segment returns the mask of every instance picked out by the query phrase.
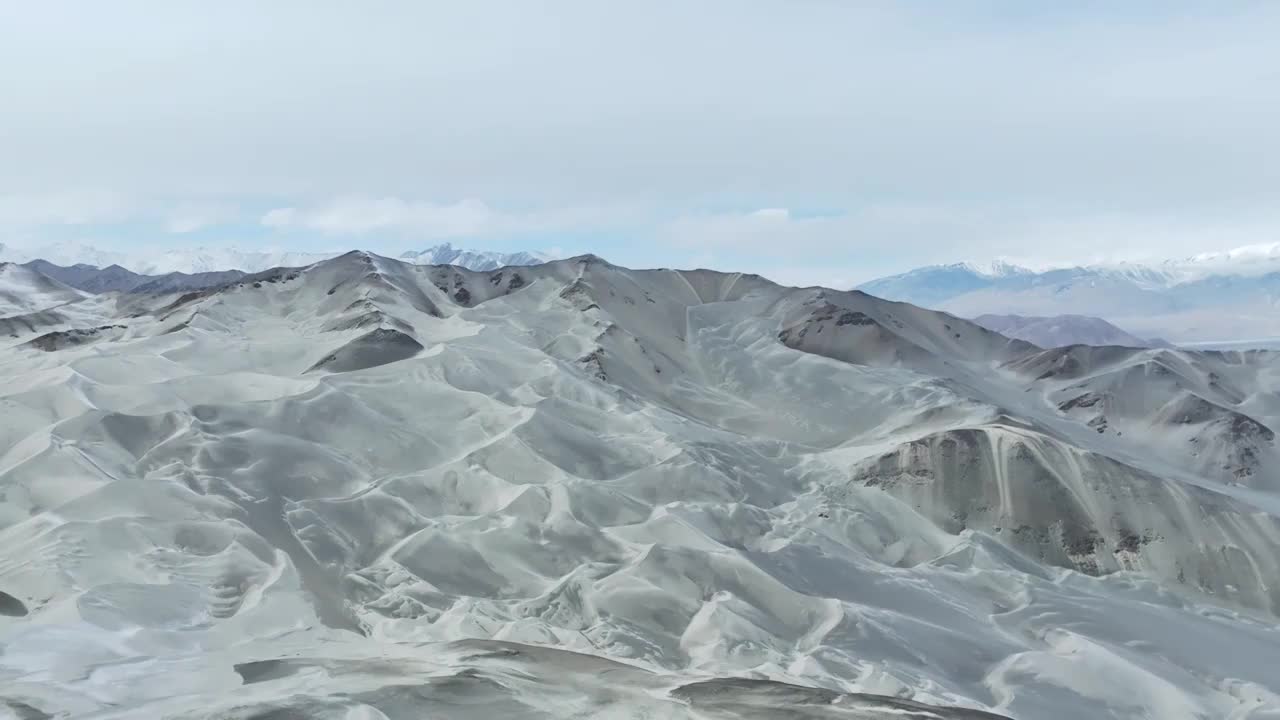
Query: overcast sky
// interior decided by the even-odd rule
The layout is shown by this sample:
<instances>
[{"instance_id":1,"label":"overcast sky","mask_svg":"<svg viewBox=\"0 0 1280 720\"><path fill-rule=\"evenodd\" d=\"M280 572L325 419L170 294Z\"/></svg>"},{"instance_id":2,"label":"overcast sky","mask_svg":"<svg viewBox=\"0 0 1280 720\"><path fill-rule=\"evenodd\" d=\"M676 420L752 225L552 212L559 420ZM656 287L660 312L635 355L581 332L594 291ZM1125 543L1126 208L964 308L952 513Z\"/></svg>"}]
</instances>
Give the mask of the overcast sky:
<instances>
[{"instance_id":1,"label":"overcast sky","mask_svg":"<svg viewBox=\"0 0 1280 720\"><path fill-rule=\"evenodd\" d=\"M361 247L389 253L444 241L481 249L591 251L630 266L705 266L761 272L783 281L843 285L926 263L1005 257L1034 265L1179 256L1280 239L1280 2L866 2L810 0L340 2L277 0L59 2L0 0L0 242L19 245L75 240L112 248L226 245L326 249Z\"/></svg>"}]
</instances>

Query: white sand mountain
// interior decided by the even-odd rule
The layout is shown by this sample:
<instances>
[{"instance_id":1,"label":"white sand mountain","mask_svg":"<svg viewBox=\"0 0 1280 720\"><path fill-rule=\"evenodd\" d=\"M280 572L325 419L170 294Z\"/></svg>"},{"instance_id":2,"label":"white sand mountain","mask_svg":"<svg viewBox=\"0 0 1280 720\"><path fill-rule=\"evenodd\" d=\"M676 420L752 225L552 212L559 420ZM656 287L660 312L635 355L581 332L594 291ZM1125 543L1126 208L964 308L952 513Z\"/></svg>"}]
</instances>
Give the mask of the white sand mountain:
<instances>
[{"instance_id":1,"label":"white sand mountain","mask_svg":"<svg viewBox=\"0 0 1280 720\"><path fill-rule=\"evenodd\" d=\"M331 718L486 717L863 718L1280 718L1280 519L1280 465L1272 429L1280 422L1277 355L1079 347L1044 350L947 315L858 293L780 287L760 277L707 271L627 270L590 257L479 272L351 253L304 268L270 270L222 287L166 297L115 293L10 301L19 313L52 313L0 336L0 700L17 717Z\"/></svg>"}]
</instances>

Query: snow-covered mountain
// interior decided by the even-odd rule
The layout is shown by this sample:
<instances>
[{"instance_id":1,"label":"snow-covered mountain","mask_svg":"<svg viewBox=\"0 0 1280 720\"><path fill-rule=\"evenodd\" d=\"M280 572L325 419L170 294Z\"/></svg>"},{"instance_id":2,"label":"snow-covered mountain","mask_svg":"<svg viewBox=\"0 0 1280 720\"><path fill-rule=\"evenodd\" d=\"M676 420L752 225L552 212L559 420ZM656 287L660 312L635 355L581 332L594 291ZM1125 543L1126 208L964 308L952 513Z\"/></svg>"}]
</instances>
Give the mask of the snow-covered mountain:
<instances>
[{"instance_id":1,"label":"snow-covered mountain","mask_svg":"<svg viewBox=\"0 0 1280 720\"><path fill-rule=\"evenodd\" d=\"M550 261L552 257L543 253L531 252L504 253L487 251L474 251L457 248L448 243L444 243L419 251L410 251L400 254L399 259L419 265L453 265L480 271L491 270L507 266L525 266L534 265Z\"/></svg>"},{"instance_id":2,"label":"snow-covered mountain","mask_svg":"<svg viewBox=\"0 0 1280 720\"><path fill-rule=\"evenodd\" d=\"M1164 264L1172 271L1180 273L1187 279L1194 279L1211 275L1237 275L1250 276L1267 274L1280 271L1280 243L1267 243L1241 247L1225 251L1201 253L1181 260L1171 261Z\"/></svg>"},{"instance_id":3,"label":"snow-covered mountain","mask_svg":"<svg viewBox=\"0 0 1280 720\"><path fill-rule=\"evenodd\" d=\"M883 298L908 302L926 307L931 307L957 296L990 287L1006 275L986 271L967 262L947 265L927 266L889 277L877 279L860 285L858 289ZM1009 276L1016 277L1023 273L1015 273Z\"/></svg>"},{"instance_id":4,"label":"snow-covered mountain","mask_svg":"<svg viewBox=\"0 0 1280 720\"><path fill-rule=\"evenodd\" d=\"M1082 346L1044 350L952 316L855 292L781 287L758 276L707 271L628 270L589 256L491 272L412 264L356 251L303 268L272 270L194 293L86 295L12 265L4 285L21 317L0 338L0 707L22 717L351 718L459 717L772 718L999 720L1270 718L1280 713L1280 458L1279 355Z\"/></svg>"},{"instance_id":5,"label":"snow-covered mountain","mask_svg":"<svg viewBox=\"0 0 1280 720\"><path fill-rule=\"evenodd\" d=\"M0 244L0 261L23 263L40 260L64 267L81 265L102 268L117 266L137 274L155 276L179 273L189 275L214 272L235 271L254 273L277 267L301 267L340 255L342 251L324 252L303 252L283 250L246 250L224 247L175 248L158 252L129 253L103 250L85 244L67 243L30 248L20 248ZM508 265L532 265L551 259L543 254L530 252L504 253L463 250L446 243L422 250L403 253L402 260L419 264L452 264L479 270L487 270Z\"/></svg>"},{"instance_id":6,"label":"snow-covered mountain","mask_svg":"<svg viewBox=\"0 0 1280 720\"><path fill-rule=\"evenodd\" d=\"M927 306L936 306L966 295L988 290L1003 292L1025 292L1048 287L1056 289L1066 285L1111 286L1130 287L1146 291L1158 291L1179 284L1181 276L1169 270L1133 264L1106 266L1074 267L1036 271L1005 263L995 263L989 269L970 263L928 266L897 275L877 279L859 285L857 289L885 298Z\"/></svg>"},{"instance_id":7,"label":"snow-covered mountain","mask_svg":"<svg viewBox=\"0 0 1280 720\"><path fill-rule=\"evenodd\" d=\"M1165 347L1169 344L1159 339L1145 339L1135 336L1100 318L1071 314L1046 317L1011 315L988 315L972 318L975 323L1008 337L1027 341L1044 348L1051 348L1075 345L1138 347Z\"/></svg>"},{"instance_id":8,"label":"snow-covered mountain","mask_svg":"<svg viewBox=\"0 0 1280 720\"><path fill-rule=\"evenodd\" d=\"M1143 337L1162 337L1174 342L1199 342L1254 338L1280 337L1280 315L1273 310L1280 301L1280 271L1261 272L1269 261L1225 263L1209 257L1150 266L1135 264L1062 268L1035 272L1023 269L986 271L967 265L931 266L861 284L859 289L884 298L917 304L967 317L989 315L1055 316L1065 314L1096 316Z\"/></svg>"}]
</instances>

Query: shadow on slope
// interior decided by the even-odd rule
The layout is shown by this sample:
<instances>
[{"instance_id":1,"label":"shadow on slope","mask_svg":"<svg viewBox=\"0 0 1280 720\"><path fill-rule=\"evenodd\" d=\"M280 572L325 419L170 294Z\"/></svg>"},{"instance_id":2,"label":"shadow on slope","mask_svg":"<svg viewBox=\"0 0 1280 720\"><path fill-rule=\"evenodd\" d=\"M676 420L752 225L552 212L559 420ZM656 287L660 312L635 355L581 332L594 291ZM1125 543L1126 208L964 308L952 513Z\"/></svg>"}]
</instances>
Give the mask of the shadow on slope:
<instances>
[{"instance_id":1,"label":"shadow on slope","mask_svg":"<svg viewBox=\"0 0 1280 720\"><path fill-rule=\"evenodd\" d=\"M307 372L323 371L337 373L367 369L413 357L424 349L418 341L401 331L387 328L379 328L356 338L312 366Z\"/></svg>"}]
</instances>

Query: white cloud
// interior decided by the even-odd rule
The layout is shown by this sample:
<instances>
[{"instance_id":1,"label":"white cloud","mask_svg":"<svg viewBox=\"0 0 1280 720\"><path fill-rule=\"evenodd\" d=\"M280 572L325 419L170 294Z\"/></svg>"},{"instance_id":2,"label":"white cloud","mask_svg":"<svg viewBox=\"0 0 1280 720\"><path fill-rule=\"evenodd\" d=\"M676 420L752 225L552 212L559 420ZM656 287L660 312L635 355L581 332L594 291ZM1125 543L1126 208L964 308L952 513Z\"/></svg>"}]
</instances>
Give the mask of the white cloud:
<instances>
[{"instance_id":1,"label":"white cloud","mask_svg":"<svg viewBox=\"0 0 1280 720\"><path fill-rule=\"evenodd\" d=\"M0 194L0 227L27 227L47 225L84 225L119 222L137 213L137 208L128 198L116 193L92 190Z\"/></svg>"},{"instance_id":2,"label":"white cloud","mask_svg":"<svg viewBox=\"0 0 1280 720\"><path fill-rule=\"evenodd\" d=\"M75 228L89 232L108 226L129 223L156 224L166 232L178 234L188 233L236 220L240 213L233 203L175 199L156 196L148 197L104 190L68 190L64 191L27 191L0 195L0 228L19 229L30 232L46 229Z\"/></svg>"},{"instance_id":3,"label":"white cloud","mask_svg":"<svg viewBox=\"0 0 1280 720\"><path fill-rule=\"evenodd\" d=\"M235 221L239 216L239 212L233 205L218 203L183 202L167 211L164 226L167 231L174 234L186 234Z\"/></svg>"},{"instance_id":4,"label":"white cloud","mask_svg":"<svg viewBox=\"0 0 1280 720\"><path fill-rule=\"evenodd\" d=\"M784 222L790 220L790 211L785 208L763 208L750 213L750 217L764 221L780 221Z\"/></svg>"},{"instance_id":5,"label":"white cloud","mask_svg":"<svg viewBox=\"0 0 1280 720\"><path fill-rule=\"evenodd\" d=\"M766 208L748 212L704 214L679 217L665 224L660 233L668 243L686 247L707 248L735 248L743 250L760 250L786 246L794 250L815 249L824 244L836 241L839 226L845 221L840 217L796 218L786 208Z\"/></svg>"},{"instance_id":6,"label":"white cloud","mask_svg":"<svg viewBox=\"0 0 1280 720\"><path fill-rule=\"evenodd\" d=\"M333 235L357 235L375 232L409 232L428 237L467 237L481 233L501 220L488 206L478 200L470 199L448 204L406 201L396 197L372 198L350 196L338 198L326 204L302 209L291 207L273 209L263 216L261 224L278 229L305 229Z\"/></svg>"},{"instance_id":7,"label":"white cloud","mask_svg":"<svg viewBox=\"0 0 1280 720\"><path fill-rule=\"evenodd\" d=\"M335 236L357 236L373 234L405 235L420 239L436 239L505 236L563 231L582 231L624 222L633 215L625 208L559 208L524 211L498 211L477 199L467 199L452 203L437 203L391 197L342 196L329 201L302 207L283 207L270 210L261 217L261 225L278 230L307 230Z\"/></svg>"}]
</instances>

